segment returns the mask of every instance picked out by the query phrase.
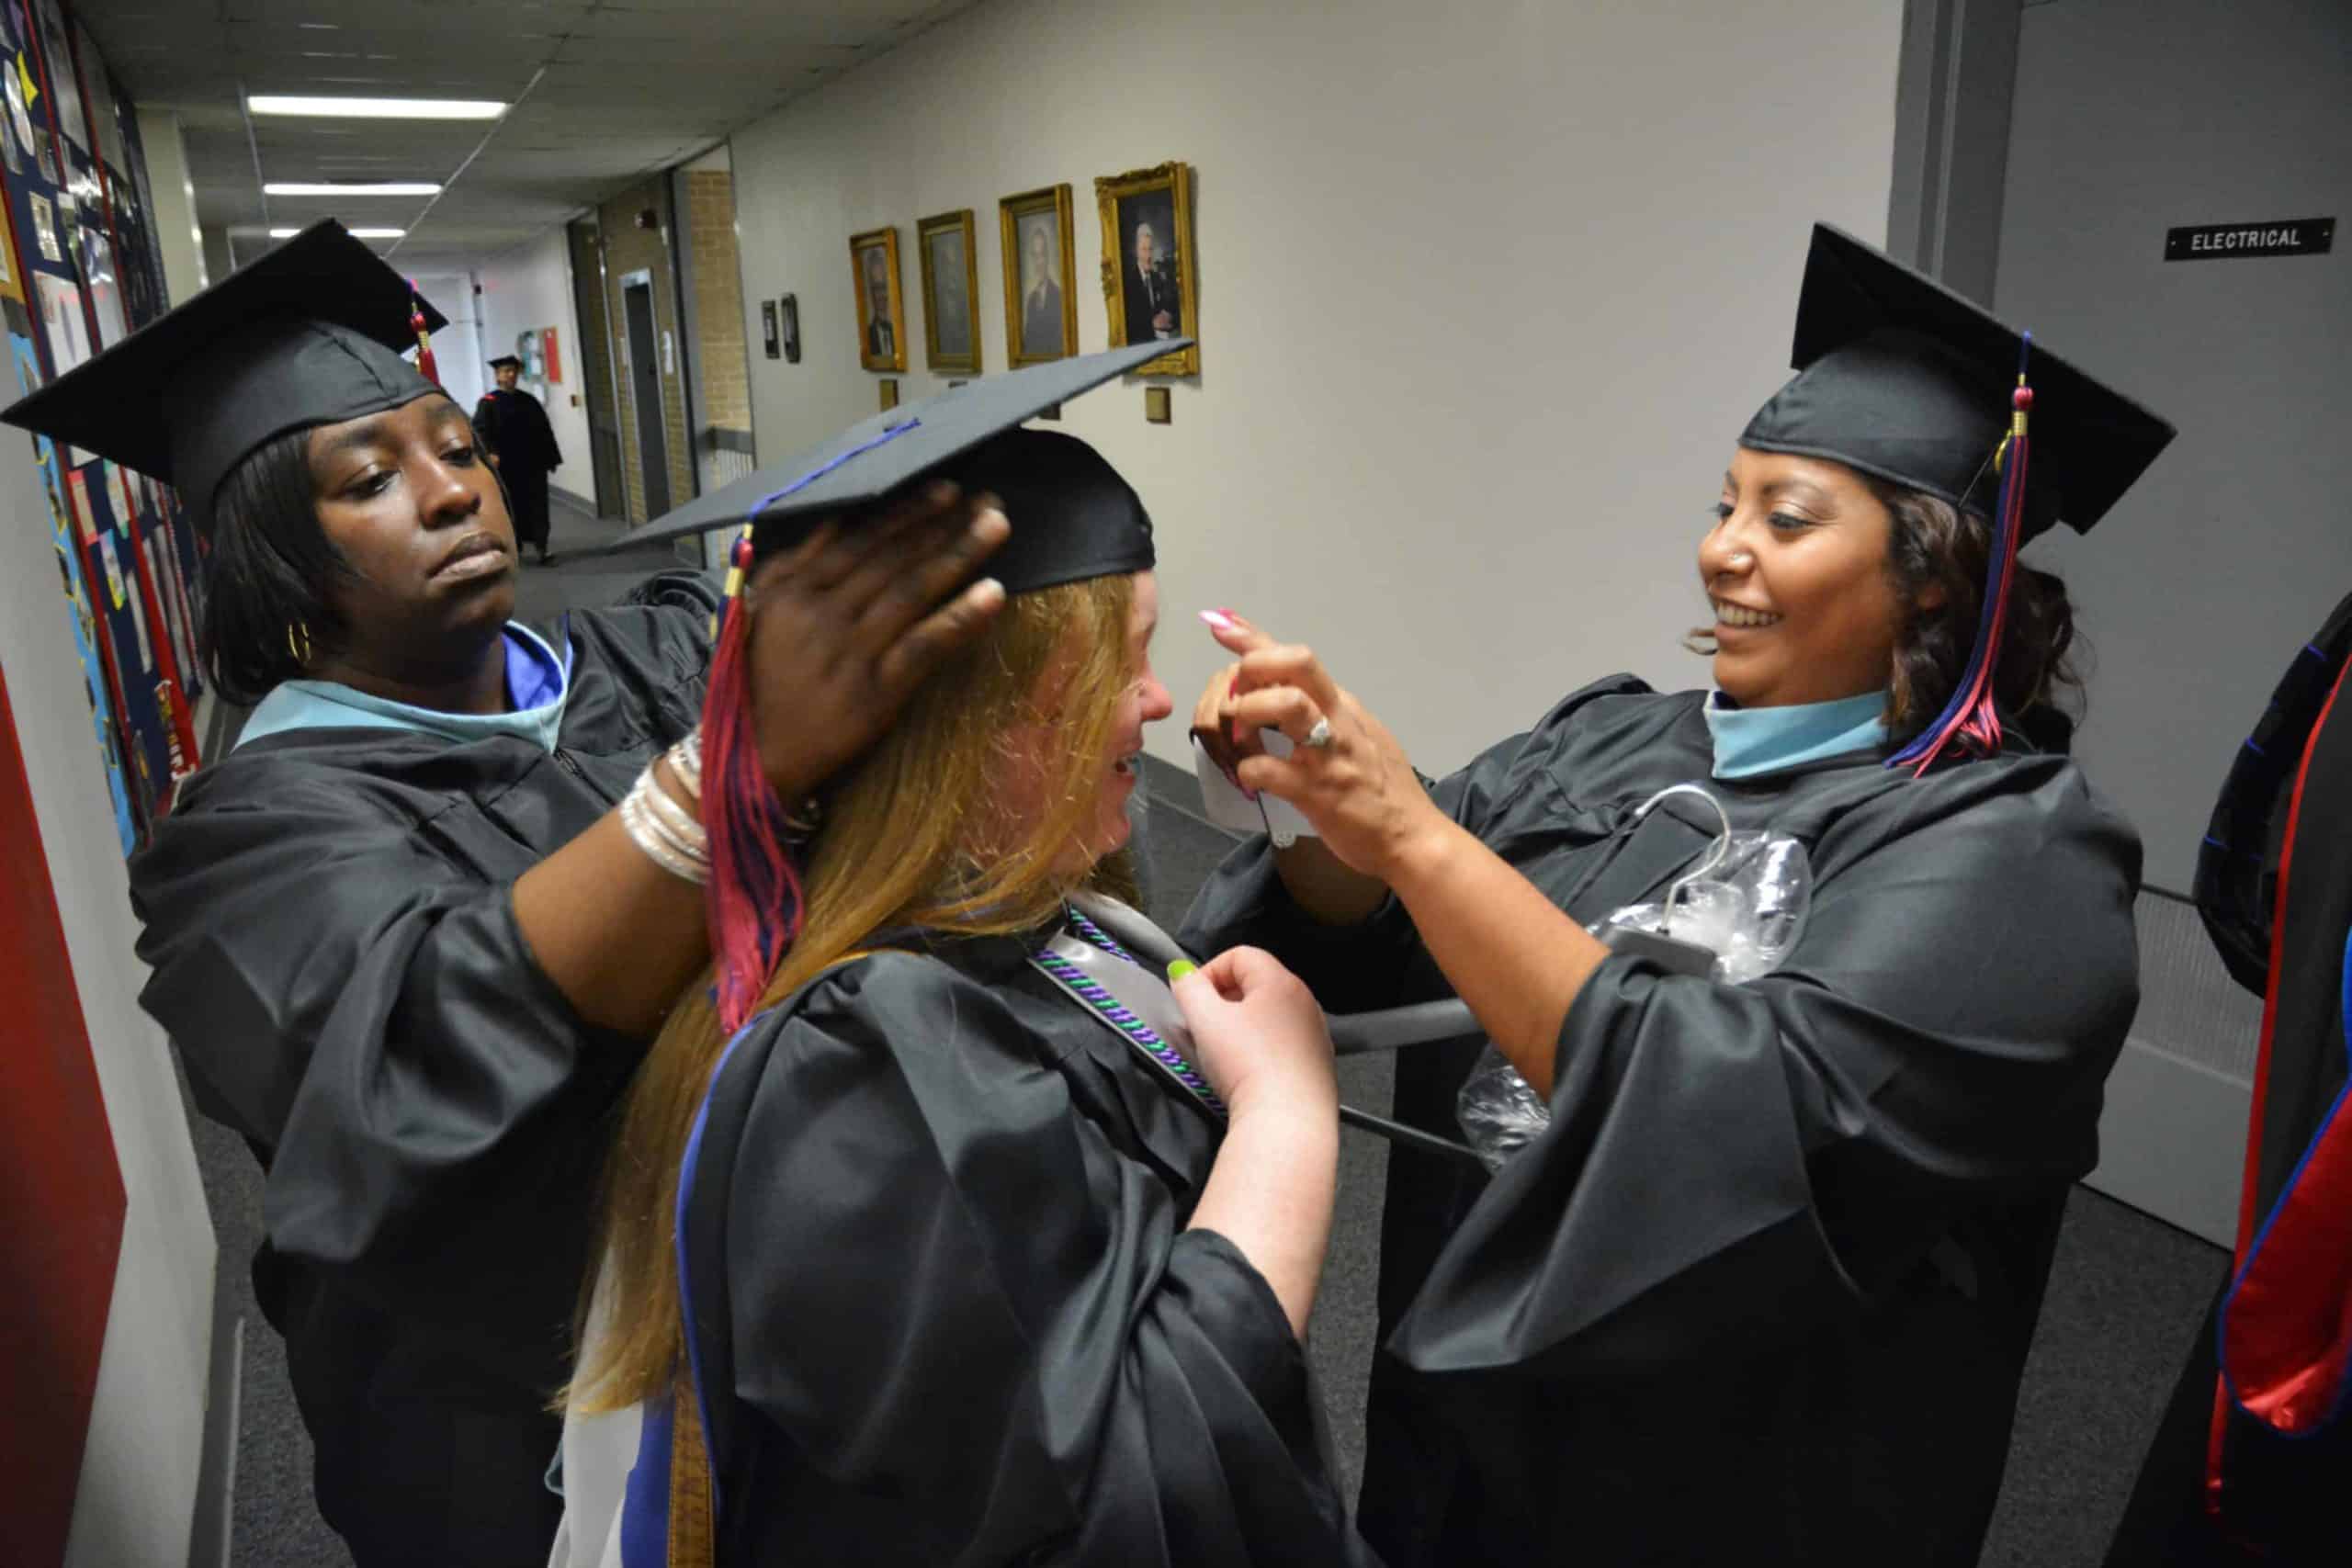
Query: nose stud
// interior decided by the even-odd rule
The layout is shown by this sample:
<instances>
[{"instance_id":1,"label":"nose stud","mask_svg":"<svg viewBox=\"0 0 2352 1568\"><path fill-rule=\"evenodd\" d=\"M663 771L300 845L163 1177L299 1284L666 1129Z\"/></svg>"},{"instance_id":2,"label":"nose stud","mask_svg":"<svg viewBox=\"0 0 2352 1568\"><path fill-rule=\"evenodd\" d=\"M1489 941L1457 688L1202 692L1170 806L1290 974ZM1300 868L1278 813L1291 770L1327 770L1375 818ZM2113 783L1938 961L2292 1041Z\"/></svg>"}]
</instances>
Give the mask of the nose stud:
<instances>
[{"instance_id":1,"label":"nose stud","mask_svg":"<svg viewBox=\"0 0 2352 1568\"><path fill-rule=\"evenodd\" d=\"M1753 565L1753 556L1746 552L1736 552L1728 558L1727 566L1733 570L1746 570Z\"/></svg>"}]
</instances>

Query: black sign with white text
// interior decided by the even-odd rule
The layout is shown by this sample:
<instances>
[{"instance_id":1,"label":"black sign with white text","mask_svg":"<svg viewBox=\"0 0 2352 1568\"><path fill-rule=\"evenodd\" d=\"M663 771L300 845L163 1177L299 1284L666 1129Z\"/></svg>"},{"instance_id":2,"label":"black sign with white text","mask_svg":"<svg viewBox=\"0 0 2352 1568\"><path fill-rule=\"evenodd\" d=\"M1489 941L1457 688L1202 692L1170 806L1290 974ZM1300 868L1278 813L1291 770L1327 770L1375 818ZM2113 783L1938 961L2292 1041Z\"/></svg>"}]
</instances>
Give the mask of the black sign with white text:
<instances>
[{"instance_id":1,"label":"black sign with white text","mask_svg":"<svg viewBox=\"0 0 2352 1568\"><path fill-rule=\"evenodd\" d=\"M2165 260L2171 261L2316 254L2330 253L2335 222L2332 217L2245 223L2204 225L2168 229Z\"/></svg>"}]
</instances>

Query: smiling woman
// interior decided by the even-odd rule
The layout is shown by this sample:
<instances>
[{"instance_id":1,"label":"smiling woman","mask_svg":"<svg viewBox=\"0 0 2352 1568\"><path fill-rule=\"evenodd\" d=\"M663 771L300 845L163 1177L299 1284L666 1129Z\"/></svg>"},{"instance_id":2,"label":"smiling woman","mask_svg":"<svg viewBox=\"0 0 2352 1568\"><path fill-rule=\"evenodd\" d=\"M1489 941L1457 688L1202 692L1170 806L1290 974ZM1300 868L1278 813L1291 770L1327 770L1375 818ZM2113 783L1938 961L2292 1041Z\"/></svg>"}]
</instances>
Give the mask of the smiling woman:
<instances>
[{"instance_id":1,"label":"smiling woman","mask_svg":"<svg viewBox=\"0 0 2352 1568\"><path fill-rule=\"evenodd\" d=\"M563 1327L581 1277L605 1125L664 1010L706 958L697 728L716 594L698 578L541 629L511 623L514 546L504 496L464 412L398 353L413 343L407 285L332 221L317 226L8 412L6 417L177 484L208 542L202 647L225 693L255 704L233 752L193 778L130 869L150 979L141 1000L172 1034L199 1108L241 1134L267 1168L256 1297L286 1339L290 1377L315 1449L318 1506L362 1565L544 1561L560 1506L542 1483L560 1434L545 1403L562 1379ZM1007 533L1002 515L927 491L854 539L831 538L765 566L754 582L762 611L748 641L759 784L796 802L865 748L923 674L991 620L1001 592L964 580Z\"/></svg>"},{"instance_id":2,"label":"smiling woman","mask_svg":"<svg viewBox=\"0 0 2352 1568\"><path fill-rule=\"evenodd\" d=\"M1204 890L1182 936L1196 950L1249 941L1295 963L1327 1008L1356 1011L1458 995L1553 1116L1492 1179L1401 1152L1392 1155L1381 1249L1383 1341L1369 1406L1363 1528L1391 1566L1472 1562L1895 1562L1966 1568L1978 1561L2067 1186L2094 1165L2102 1086L2136 1006L2136 836L2064 753L2066 725L2049 722L2072 629L2062 589L2014 558L2018 544L2061 521L2086 531L2111 509L2170 438L2170 426L1932 281L1826 226L1815 230L1798 311L1794 376L1742 430L1696 563L1713 610L1713 692L1657 693L1623 674L1589 683L1453 776L1425 788L1395 739L1313 655L1227 617L1215 635L1240 661L1212 679L1195 723L1281 728L1297 749L1240 762L1241 781L1296 806L1317 836L1238 851ZM1779 969L1736 984L1589 934L1620 910L1655 901L1712 851L1718 824L1795 839L1815 873L1806 923ZM1399 1119L1445 1134L1486 1041L1474 1037L1400 1057L1394 1100ZM1699 778L1723 817L1650 804Z\"/></svg>"}]
</instances>

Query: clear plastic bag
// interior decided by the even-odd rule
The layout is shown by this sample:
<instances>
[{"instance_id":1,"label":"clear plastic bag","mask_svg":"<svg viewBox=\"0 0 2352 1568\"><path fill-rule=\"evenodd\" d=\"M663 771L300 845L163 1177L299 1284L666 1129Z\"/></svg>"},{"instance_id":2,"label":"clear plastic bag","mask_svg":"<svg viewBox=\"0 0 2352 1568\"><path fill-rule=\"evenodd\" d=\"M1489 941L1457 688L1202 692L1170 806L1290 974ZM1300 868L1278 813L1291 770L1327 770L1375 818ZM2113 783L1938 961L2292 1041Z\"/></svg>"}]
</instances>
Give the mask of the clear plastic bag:
<instances>
[{"instance_id":1,"label":"clear plastic bag","mask_svg":"<svg viewBox=\"0 0 2352 1568\"><path fill-rule=\"evenodd\" d=\"M1783 961L1804 933L1812 880L1808 855L1800 841L1776 831L1726 831L1705 860L1669 889L1667 900L1621 908L1587 929L1606 942L1611 931L1658 933L1714 954L1706 977L1717 982L1739 984L1770 972ZM1492 1044L1487 1046L1457 1099L1457 1119L1477 1156L1494 1171L1550 1122L1549 1106Z\"/></svg>"}]
</instances>

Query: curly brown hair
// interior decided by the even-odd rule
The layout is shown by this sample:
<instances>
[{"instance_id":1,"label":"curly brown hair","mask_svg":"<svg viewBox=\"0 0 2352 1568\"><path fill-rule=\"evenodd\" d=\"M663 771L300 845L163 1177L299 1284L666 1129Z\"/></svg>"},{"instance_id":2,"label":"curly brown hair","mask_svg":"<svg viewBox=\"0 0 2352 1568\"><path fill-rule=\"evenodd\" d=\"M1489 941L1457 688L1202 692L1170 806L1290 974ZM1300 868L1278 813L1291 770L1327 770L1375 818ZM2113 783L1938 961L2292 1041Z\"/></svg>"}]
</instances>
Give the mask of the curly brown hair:
<instances>
[{"instance_id":1,"label":"curly brown hair","mask_svg":"<svg viewBox=\"0 0 2352 1568\"><path fill-rule=\"evenodd\" d=\"M1890 677L1886 717L1892 742L1899 746L1921 731L1943 711L1966 671L1984 603L1993 527L1985 519L1935 497L1863 476L1865 482L1891 516L1887 566L1902 612ZM2063 749L2082 712L2083 682L2075 658L2079 639L2067 590L2058 576L2018 563L1994 682L1998 708L2046 749ZM1921 604L1931 588L1941 592L1932 609Z\"/></svg>"}]
</instances>

